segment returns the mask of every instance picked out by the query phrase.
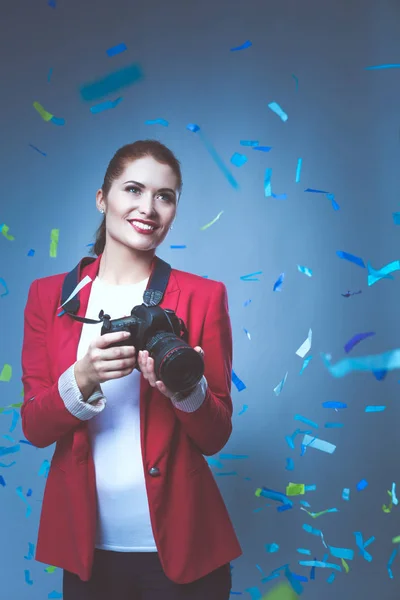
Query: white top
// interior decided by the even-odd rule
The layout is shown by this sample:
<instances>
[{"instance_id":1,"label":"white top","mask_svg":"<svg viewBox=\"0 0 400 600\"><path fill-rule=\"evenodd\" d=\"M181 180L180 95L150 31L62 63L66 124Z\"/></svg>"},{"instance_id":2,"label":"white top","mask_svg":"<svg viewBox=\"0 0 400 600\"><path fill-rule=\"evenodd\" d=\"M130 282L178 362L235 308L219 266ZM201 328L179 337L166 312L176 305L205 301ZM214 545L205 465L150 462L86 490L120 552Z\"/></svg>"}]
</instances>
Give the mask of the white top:
<instances>
[{"instance_id":1,"label":"white top","mask_svg":"<svg viewBox=\"0 0 400 600\"><path fill-rule=\"evenodd\" d=\"M59 391L67 409L78 418L89 421L88 428L95 468L97 493L98 516L96 540L96 548L121 552L153 552L157 551L152 529L143 469L140 436L140 372L135 369L130 375L102 383L85 403L74 378L74 364L59 378ZM85 318L97 320L101 309L113 319L130 315L133 307L142 304L148 278L136 284L124 285L111 285L96 277L92 285ZM178 403L171 401L175 407L186 412L193 412L200 407L205 398L207 383L204 376L196 390L184 400ZM85 355L92 340L100 334L102 324L83 324L77 352L77 361Z\"/></svg>"}]
</instances>

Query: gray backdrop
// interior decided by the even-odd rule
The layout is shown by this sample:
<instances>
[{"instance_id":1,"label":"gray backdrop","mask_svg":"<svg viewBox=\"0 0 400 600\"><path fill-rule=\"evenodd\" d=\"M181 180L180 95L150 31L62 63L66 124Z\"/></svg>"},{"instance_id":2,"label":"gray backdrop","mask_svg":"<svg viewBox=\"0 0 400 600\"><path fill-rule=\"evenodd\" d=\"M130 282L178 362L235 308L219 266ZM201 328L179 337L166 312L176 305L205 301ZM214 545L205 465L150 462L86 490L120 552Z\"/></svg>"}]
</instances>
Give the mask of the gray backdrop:
<instances>
[{"instance_id":1,"label":"gray backdrop","mask_svg":"<svg viewBox=\"0 0 400 600\"><path fill-rule=\"evenodd\" d=\"M394 0L339 0L322 3L316 0L135 1L57 0L55 9L44 0L6 2L1 15L1 221L16 240L0 236L2 277L10 292L0 298L1 338L0 365L13 365L11 382L0 382L2 408L21 401L20 359L24 310L29 285L34 279L70 270L88 251L100 219L94 200L108 161L117 148L136 139L155 138L170 146L183 163L184 191L174 229L157 253L175 267L224 282L228 289L234 340L234 371L247 387L239 392L233 384L233 435L223 452L246 457L209 459L245 553L233 565L233 596L257 599L279 581L261 582L275 569L289 563L291 572L307 578L302 597L308 600L354 598L393 600L400 592L400 555L393 561L393 580L386 568L400 529L398 505L387 515L382 510L394 482L399 483L398 372L393 370L380 382L370 373L354 373L335 379L324 366L319 353L331 352L334 363L345 356L344 345L355 333L373 331L377 334L360 343L348 356L375 354L398 347L398 275L368 287L367 270L337 257L337 249L357 255L377 269L398 258L398 231L391 214L399 209L399 69L365 70L366 66L399 62L400 7ZM46 566L29 558L29 543L35 544L45 480L39 473L43 460L50 459L54 448L38 449L23 443L16 454L0 457L2 523L0 551L1 598L36 599L61 595L61 569L47 574ZM144 80L105 99L124 98L117 108L94 115L79 94L79 86L132 62L141 63ZM314 580L299 560L324 560L322 539L303 530L303 523L321 530L327 545L355 550L349 573L337 572L334 583L326 582L333 569L317 567ZM310 428L293 418L297 413L319 424L315 434L337 446L333 455L310 448L301 456L301 434L290 451L284 436ZM262 486L284 493L288 482L316 485L316 489L294 499L293 509L278 513L276 501L254 496ZM235 191L211 157L198 135L186 130L187 123L197 123L240 183ZM13 411L0 413L1 446L9 447L24 439L19 418L13 427ZM311 362L300 376L303 360L294 354L312 328ZM43 120L31 105L36 101L66 124L62 127ZM264 169L272 168L272 192L288 195L285 201L264 195ZM376 539L367 548L373 558L368 563L357 550L355 535ZM57 257L49 257L50 230L61 229ZM268 154L242 147L239 140L256 140L272 149ZM308 502L310 513L337 507L338 511L313 518L300 509L300 501ZM338 212L324 195L303 192L308 187L335 193ZM248 163L239 168L229 162L234 151L246 154ZM267 107L275 100L289 116L285 123ZM110 58L105 50L124 41L128 51ZM321 405L331 399L349 406L338 413ZM385 412L365 414L366 405L387 405ZM145 125L146 119L166 118L170 126ZM288 378L279 397L272 391L288 371ZM273 285L283 271L285 276L281 292L273 292ZM304 159L300 182L295 182L297 158ZM20 487L33 512L26 518L26 505L15 490ZM243 281L242 276L262 270L259 281ZM298 271L297 264L313 269L311 279ZM201 232L201 228L224 210L216 224ZM248 40L254 45L241 51L229 51ZM356 491L361 478L369 481L366 490ZM266 552L266 544L279 544L277 553ZM342 428L324 428L326 422L344 423ZM342 500L342 488L350 488L350 501ZM293 458L294 471L286 471L286 458ZM311 556L300 555L296 548L310 549ZM186 245L186 249L170 249L171 244ZM341 561L330 556L326 560L341 565ZM348 290L362 294L343 297Z\"/></svg>"}]
</instances>

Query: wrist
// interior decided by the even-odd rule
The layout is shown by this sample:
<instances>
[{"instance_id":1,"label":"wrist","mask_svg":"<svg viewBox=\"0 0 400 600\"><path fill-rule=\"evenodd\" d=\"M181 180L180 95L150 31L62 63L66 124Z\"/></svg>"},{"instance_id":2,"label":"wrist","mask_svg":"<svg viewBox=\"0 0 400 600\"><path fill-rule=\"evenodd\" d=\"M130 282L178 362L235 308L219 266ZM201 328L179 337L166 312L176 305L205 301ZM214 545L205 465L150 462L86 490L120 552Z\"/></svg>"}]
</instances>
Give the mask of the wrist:
<instances>
[{"instance_id":1,"label":"wrist","mask_svg":"<svg viewBox=\"0 0 400 600\"><path fill-rule=\"evenodd\" d=\"M77 386L78 386L79 390L83 397L83 401L86 402L89 397L91 396L95 389L96 384L92 382L88 379L84 368L83 370L81 361L77 361L74 366L74 374Z\"/></svg>"}]
</instances>

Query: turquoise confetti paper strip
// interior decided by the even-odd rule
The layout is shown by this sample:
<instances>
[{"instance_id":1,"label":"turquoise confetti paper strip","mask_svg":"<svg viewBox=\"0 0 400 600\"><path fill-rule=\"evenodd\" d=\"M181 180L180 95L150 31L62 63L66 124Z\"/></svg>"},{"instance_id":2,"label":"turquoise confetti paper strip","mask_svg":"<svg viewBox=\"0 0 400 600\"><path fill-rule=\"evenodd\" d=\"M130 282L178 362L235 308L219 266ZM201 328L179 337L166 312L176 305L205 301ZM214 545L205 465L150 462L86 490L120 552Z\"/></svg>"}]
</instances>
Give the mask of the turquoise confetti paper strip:
<instances>
[{"instance_id":1,"label":"turquoise confetti paper strip","mask_svg":"<svg viewBox=\"0 0 400 600\"><path fill-rule=\"evenodd\" d=\"M249 458L249 455L243 455L224 453L220 453L218 457L222 460L246 459Z\"/></svg>"},{"instance_id":2,"label":"turquoise confetti paper strip","mask_svg":"<svg viewBox=\"0 0 400 600\"><path fill-rule=\"evenodd\" d=\"M336 558L342 558L345 560L353 560L354 556L354 552L352 549L329 546L328 544L328 548L331 555Z\"/></svg>"},{"instance_id":3,"label":"turquoise confetti paper strip","mask_svg":"<svg viewBox=\"0 0 400 600\"><path fill-rule=\"evenodd\" d=\"M251 600L262 600L262 596L260 591L258 587L253 587L249 588L246 588L245 591L249 593L251 597Z\"/></svg>"},{"instance_id":4,"label":"turquoise confetti paper strip","mask_svg":"<svg viewBox=\"0 0 400 600\"><path fill-rule=\"evenodd\" d=\"M391 567L395 557L397 554L399 550L399 546L398 548L394 549L389 559L387 567L389 576L392 580L393 578L393 573Z\"/></svg>"},{"instance_id":5,"label":"turquoise confetti paper strip","mask_svg":"<svg viewBox=\"0 0 400 600\"><path fill-rule=\"evenodd\" d=\"M287 372L282 380L273 390L276 396L279 396L283 388L287 378L288 374L288 372Z\"/></svg>"},{"instance_id":6,"label":"turquoise confetti paper strip","mask_svg":"<svg viewBox=\"0 0 400 600\"><path fill-rule=\"evenodd\" d=\"M330 568L334 569L341 572L342 568L340 566L333 563L330 563L318 561L299 561L299 564L303 566L314 567L326 568Z\"/></svg>"},{"instance_id":7,"label":"turquoise confetti paper strip","mask_svg":"<svg viewBox=\"0 0 400 600\"><path fill-rule=\"evenodd\" d=\"M239 185L238 183L215 149L211 143L206 137L202 131L203 130L199 130L198 135L202 141L205 147L214 161L215 163L224 175L230 184L234 189L239 189Z\"/></svg>"},{"instance_id":8,"label":"turquoise confetti paper strip","mask_svg":"<svg viewBox=\"0 0 400 600\"><path fill-rule=\"evenodd\" d=\"M386 408L386 406L376 406L370 405L365 408L365 412L367 413L378 412L383 412Z\"/></svg>"},{"instance_id":9,"label":"turquoise confetti paper strip","mask_svg":"<svg viewBox=\"0 0 400 600\"><path fill-rule=\"evenodd\" d=\"M232 156L230 160L231 163L236 166L239 167L243 166L247 161L248 160L246 156L242 154L235 152Z\"/></svg>"},{"instance_id":10,"label":"turquoise confetti paper strip","mask_svg":"<svg viewBox=\"0 0 400 600\"><path fill-rule=\"evenodd\" d=\"M300 178L302 166L302 158L299 158L297 164L296 173L296 177L295 182L298 183L300 182Z\"/></svg>"},{"instance_id":11,"label":"turquoise confetti paper strip","mask_svg":"<svg viewBox=\"0 0 400 600\"><path fill-rule=\"evenodd\" d=\"M379 270L373 269L369 263L367 264L368 272L368 286L372 285L381 279L393 279L393 276L389 274L395 271L400 270L400 261L397 260L390 263L385 266Z\"/></svg>"},{"instance_id":12,"label":"turquoise confetti paper strip","mask_svg":"<svg viewBox=\"0 0 400 600\"><path fill-rule=\"evenodd\" d=\"M299 552L301 554L307 555L311 555L311 551L307 549L299 548L297 548L297 552Z\"/></svg>"},{"instance_id":13,"label":"turquoise confetti paper strip","mask_svg":"<svg viewBox=\"0 0 400 600\"><path fill-rule=\"evenodd\" d=\"M145 123L147 125L153 125L158 124L167 127L169 124L170 123L166 120L161 118L157 118L157 119L150 120L146 120Z\"/></svg>"},{"instance_id":14,"label":"turquoise confetti paper strip","mask_svg":"<svg viewBox=\"0 0 400 600\"><path fill-rule=\"evenodd\" d=\"M294 470L294 466L293 459L291 458L287 458L286 461L286 465L285 469L289 471L293 471Z\"/></svg>"},{"instance_id":15,"label":"turquoise confetti paper strip","mask_svg":"<svg viewBox=\"0 0 400 600\"><path fill-rule=\"evenodd\" d=\"M310 277L312 276L312 270L304 266L297 265L299 271Z\"/></svg>"},{"instance_id":16,"label":"turquoise confetti paper strip","mask_svg":"<svg viewBox=\"0 0 400 600\"><path fill-rule=\"evenodd\" d=\"M322 536L322 531L315 528L307 524L304 524L302 527L305 531L313 535L318 536Z\"/></svg>"},{"instance_id":17,"label":"turquoise confetti paper strip","mask_svg":"<svg viewBox=\"0 0 400 600\"><path fill-rule=\"evenodd\" d=\"M311 447L324 452L332 454L336 450L336 446L328 442L315 437L313 439L310 435L305 435L302 444L307 447Z\"/></svg>"},{"instance_id":18,"label":"turquoise confetti paper strip","mask_svg":"<svg viewBox=\"0 0 400 600\"><path fill-rule=\"evenodd\" d=\"M125 88L139 81L143 78L143 73L141 67L135 63L121 69L113 72L95 81L82 85L80 89L80 93L83 100L88 101L94 101L99 99L120 89Z\"/></svg>"},{"instance_id":19,"label":"turquoise confetti paper strip","mask_svg":"<svg viewBox=\"0 0 400 600\"><path fill-rule=\"evenodd\" d=\"M283 110L278 103L274 102L268 103L268 107L276 114L280 117L283 122L285 122L288 120L288 116Z\"/></svg>"},{"instance_id":20,"label":"turquoise confetti paper strip","mask_svg":"<svg viewBox=\"0 0 400 600\"><path fill-rule=\"evenodd\" d=\"M394 212L396 213L392 213L393 220L395 225L400 225L400 212Z\"/></svg>"},{"instance_id":21,"label":"turquoise confetti paper strip","mask_svg":"<svg viewBox=\"0 0 400 600\"><path fill-rule=\"evenodd\" d=\"M348 374L353 371L360 371L365 372L379 370L391 370L400 369L400 349L394 349L396 350L389 351L376 355L370 355L362 357L348 358L343 359L334 365L330 365L330 360L327 355L322 354L322 359L329 372L335 377L340 378Z\"/></svg>"},{"instance_id":22,"label":"turquoise confetti paper strip","mask_svg":"<svg viewBox=\"0 0 400 600\"><path fill-rule=\"evenodd\" d=\"M272 195L271 176L272 178L272 168L268 168L265 170L264 183L264 191L265 197L271 197Z\"/></svg>"},{"instance_id":23,"label":"turquoise confetti paper strip","mask_svg":"<svg viewBox=\"0 0 400 600\"><path fill-rule=\"evenodd\" d=\"M300 376L308 365L312 358L312 356L308 356L310 357L305 358L300 372Z\"/></svg>"},{"instance_id":24,"label":"turquoise confetti paper strip","mask_svg":"<svg viewBox=\"0 0 400 600\"><path fill-rule=\"evenodd\" d=\"M348 488L344 488L342 494L342 499L346 501L349 501L350 497L350 489Z\"/></svg>"},{"instance_id":25,"label":"turquoise confetti paper strip","mask_svg":"<svg viewBox=\"0 0 400 600\"><path fill-rule=\"evenodd\" d=\"M396 68L400 68L400 64L380 64L382 65L371 66L365 67L365 70L374 70L383 69Z\"/></svg>"},{"instance_id":26,"label":"turquoise confetti paper strip","mask_svg":"<svg viewBox=\"0 0 400 600\"><path fill-rule=\"evenodd\" d=\"M294 417L294 419L305 423L306 424L314 428L318 428L318 424L302 416L303 415L296 414Z\"/></svg>"},{"instance_id":27,"label":"turquoise confetti paper strip","mask_svg":"<svg viewBox=\"0 0 400 600\"><path fill-rule=\"evenodd\" d=\"M279 549L279 545L275 543L271 543L273 544L266 544L265 546L265 550L269 553L274 553L278 551Z\"/></svg>"},{"instance_id":28,"label":"turquoise confetti paper strip","mask_svg":"<svg viewBox=\"0 0 400 600\"><path fill-rule=\"evenodd\" d=\"M114 101L107 101L97 104L94 106L89 109L93 113L91 114L96 114L115 108L123 99L121 96Z\"/></svg>"},{"instance_id":29,"label":"turquoise confetti paper strip","mask_svg":"<svg viewBox=\"0 0 400 600\"><path fill-rule=\"evenodd\" d=\"M365 549L365 547L371 543L375 539L373 535L372 539L371 537L364 545L362 533L360 532L354 532L354 534L356 539L356 543L359 549L360 553L366 561L370 562L372 561L372 557Z\"/></svg>"},{"instance_id":30,"label":"turquoise confetti paper strip","mask_svg":"<svg viewBox=\"0 0 400 600\"><path fill-rule=\"evenodd\" d=\"M366 268L364 262L361 258L346 252L342 251L336 251L336 253L338 257L343 259L354 263L362 268Z\"/></svg>"}]
</instances>

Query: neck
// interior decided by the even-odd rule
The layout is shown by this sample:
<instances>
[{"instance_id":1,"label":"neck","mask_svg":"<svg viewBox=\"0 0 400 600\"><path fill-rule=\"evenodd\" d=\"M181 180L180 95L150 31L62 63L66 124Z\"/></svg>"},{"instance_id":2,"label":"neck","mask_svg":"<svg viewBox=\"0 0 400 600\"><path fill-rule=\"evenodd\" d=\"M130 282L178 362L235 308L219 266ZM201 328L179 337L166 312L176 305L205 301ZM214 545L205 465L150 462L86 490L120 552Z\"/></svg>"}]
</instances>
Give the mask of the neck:
<instances>
[{"instance_id":1,"label":"neck","mask_svg":"<svg viewBox=\"0 0 400 600\"><path fill-rule=\"evenodd\" d=\"M150 276L153 259L155 255L155 249L147 252L136 251L128 248L107 248L107 244L100 260L98 275L99 279L114 285L126 285L138 283Z\"/></svg>"}]
</instances>

